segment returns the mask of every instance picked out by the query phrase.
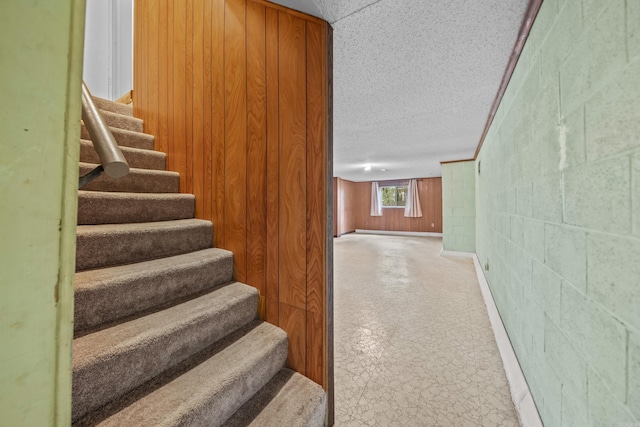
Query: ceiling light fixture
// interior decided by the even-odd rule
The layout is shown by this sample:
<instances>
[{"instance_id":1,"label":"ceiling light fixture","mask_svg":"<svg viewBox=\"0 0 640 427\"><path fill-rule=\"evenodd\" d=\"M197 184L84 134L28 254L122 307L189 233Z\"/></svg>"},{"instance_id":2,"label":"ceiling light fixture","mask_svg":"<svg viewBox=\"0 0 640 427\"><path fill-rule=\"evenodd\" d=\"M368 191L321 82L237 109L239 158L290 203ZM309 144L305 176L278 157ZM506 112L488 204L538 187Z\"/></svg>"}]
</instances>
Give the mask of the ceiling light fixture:
<instances>
[{"instance_id":1,"label":"ceiling light fixture","mask_svg":"<svg viewBox=\"0 0 640 427\"><path fill-rule=\"evenodd\" d=\"M364 170L368 172L369 171L371 170L371 165L365 165Z\"/></svg>"},{"instance_id":2,"label":"ceiling light fixture","mask_svg":"<svg viewBox=\"0 0 640 427\"><path fill-rule=\"evenodd\" d=\"M381 170L380 168L380 171L385 172L388 170L386 168L382 168Z\"/></svg>"}]
</instances>

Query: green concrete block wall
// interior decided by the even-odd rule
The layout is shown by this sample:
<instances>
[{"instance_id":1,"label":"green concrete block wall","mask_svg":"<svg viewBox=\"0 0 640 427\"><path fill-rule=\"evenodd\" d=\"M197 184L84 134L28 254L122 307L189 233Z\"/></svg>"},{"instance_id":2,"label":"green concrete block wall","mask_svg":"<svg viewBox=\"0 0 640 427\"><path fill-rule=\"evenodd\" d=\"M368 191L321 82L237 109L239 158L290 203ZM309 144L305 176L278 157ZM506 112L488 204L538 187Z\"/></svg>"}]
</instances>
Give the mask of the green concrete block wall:
<instances>
[{"instance_id":1,"label":"green concrete block wall","mask_svg":"<svg viewBox=\"0 0 640 427\"><path fill-rule=\"evenodd\" d=\"M73 333L73 306L80 118L80 99L85 5L83 0L2 0L0 16L0 98L3 102L0 112L0 313L0 427L67 426L71 424L71 345Z\"/></svg>"},{"instance_id":2,"label":"green concrete block wall","mask_svg":"<svg viewBox=\"0 0 640 427\"><path fill-rule=\"evenodd\" d=\"M480 176L476 172L477 251L498 308L545 426L596 426L637 425L640 420L640 0L545 0L476 162L480 164ZM443 198L446 179L443 173Z\"/></svg>"},{"instance_id":3,"label":"green concrete block wall","mask_svg":"<svg viewBox=\"0 0 640 427\"><path fill-rule=\"evenodd\" d=\"M448 163L442 165L443 237L443 249L449 251L476 252L476 230L475 177L475 161L464 162Z\"/></svg>"}]
</instances>

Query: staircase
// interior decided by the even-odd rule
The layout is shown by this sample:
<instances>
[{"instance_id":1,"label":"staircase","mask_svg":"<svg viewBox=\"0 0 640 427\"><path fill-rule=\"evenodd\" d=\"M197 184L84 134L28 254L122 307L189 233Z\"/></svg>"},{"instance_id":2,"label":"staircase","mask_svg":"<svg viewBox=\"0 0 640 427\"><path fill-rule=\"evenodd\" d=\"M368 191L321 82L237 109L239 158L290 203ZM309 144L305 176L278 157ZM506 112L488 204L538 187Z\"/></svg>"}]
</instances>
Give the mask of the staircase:
<instances>
[{"instance_id":1,"label":"staircase","mask_svg":"<svg viewBox=\"0 0 640 427\"><path fill-rule=\"evenodd\" d=\"M103 176L79 190L73 355L72 419L75 426L319 426L324 425L326 396L322 388L308 379L284 367L288 347L287 334L277 327L257 319L258 292L252 287L232 280L233 253L212 247L213 228L210 222L194 218L194 195L179 194L179 174L165 170L165 154L153 150L154 137L143 133L143 121L133 117L131 107L95 98L96 102L130 165L131 174L116 180ZM96 166L98 159L83 125L81 137L80 174L85 174Z\"/></svg>"}]
</instances>

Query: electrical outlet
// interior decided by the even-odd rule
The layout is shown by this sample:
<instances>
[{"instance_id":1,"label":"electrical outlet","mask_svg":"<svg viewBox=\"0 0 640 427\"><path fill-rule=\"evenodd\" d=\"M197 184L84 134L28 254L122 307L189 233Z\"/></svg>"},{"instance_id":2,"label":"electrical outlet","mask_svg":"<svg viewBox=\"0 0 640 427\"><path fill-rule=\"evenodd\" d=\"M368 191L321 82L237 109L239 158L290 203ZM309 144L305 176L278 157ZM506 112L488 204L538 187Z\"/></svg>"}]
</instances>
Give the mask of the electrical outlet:
<instances>
[{"instance_id":1,"label":"electrical outlet","mask_svg":"<svg viewBox=\"0 0 640 427\"><path fill-rule=\"evenodd\" d=\"M431 227L434 228L435 226L435 224L433 223L431 223Z\"/></svg>"},{"instance_id":2,"label":"electrical outlet","mask_svg":"<svg viewBox=\"0 0 640 427\"><path fill-rule=\"evenodd\" d=\"M484 269L485 271L489 271L489 262L487 262L489 261L485 262Z\"/></svg>"}]
</instances>

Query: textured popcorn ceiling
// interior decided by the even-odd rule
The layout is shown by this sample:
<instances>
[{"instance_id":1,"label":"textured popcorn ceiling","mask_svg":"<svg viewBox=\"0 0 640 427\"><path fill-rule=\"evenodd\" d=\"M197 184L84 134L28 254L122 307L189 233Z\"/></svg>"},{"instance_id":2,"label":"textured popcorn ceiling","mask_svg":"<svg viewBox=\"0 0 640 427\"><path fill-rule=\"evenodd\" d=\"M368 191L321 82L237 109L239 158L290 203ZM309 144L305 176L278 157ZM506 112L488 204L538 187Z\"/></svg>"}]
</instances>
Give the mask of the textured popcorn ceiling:
<instances>
[{"instance_id":1,"label":"textured popcorn ceiling","mask_svg":"<svg viewBox=\"0 0 640 427\"><path fill-rule=\"evenodd\" d=\"M334 176L356 181L441 176L440 161L472 158L479 141L513 47L527 6L526 0L278 0L280 4L318 16L330 22L334 29ZM372 165L371 171L363 171L366 164Z\"/></svg>"}]
</instances>

